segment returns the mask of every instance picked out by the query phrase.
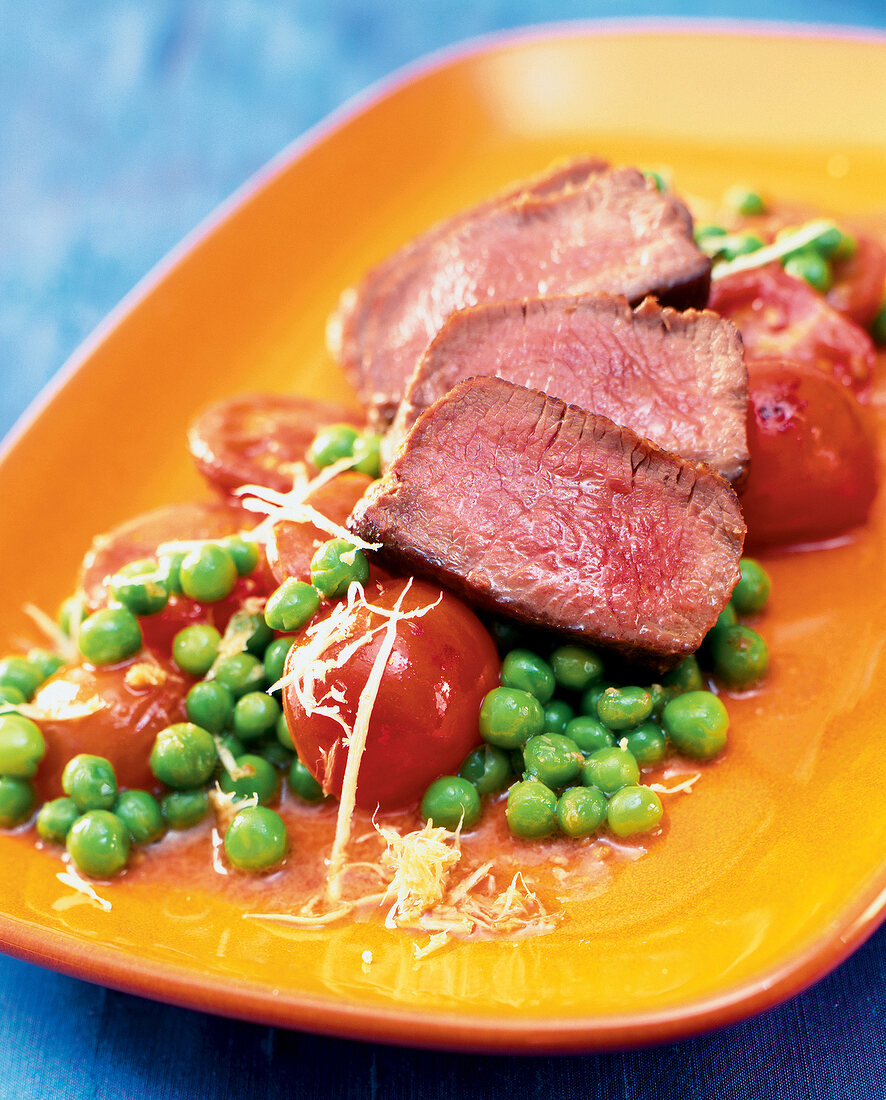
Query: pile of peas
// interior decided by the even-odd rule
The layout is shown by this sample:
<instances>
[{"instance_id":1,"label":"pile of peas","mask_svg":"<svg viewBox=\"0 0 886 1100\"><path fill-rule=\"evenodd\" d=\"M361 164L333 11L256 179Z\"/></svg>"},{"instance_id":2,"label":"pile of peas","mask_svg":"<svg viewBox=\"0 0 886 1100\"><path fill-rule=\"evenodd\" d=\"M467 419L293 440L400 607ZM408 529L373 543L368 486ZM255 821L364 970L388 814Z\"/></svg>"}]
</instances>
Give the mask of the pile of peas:
<instances>
[{"instance_id":1,"label":"pile of peas","mask_svg":"<svg viewBox=\"0 0 886 1100\"><path fill-rule=\"evenodd\" d=\"M158 732L150 757L150 770L166 791L159 800L146 790L119 790L113 767L106 758L81 753L68 762L62 777L64 796L45 803L37 814L36 829L43 841L65 845L77 869L93 877L108 878L125 868L132 846L154 843L169 829L184 830L203 821L210 809L209 792L216 783L235 803L247 803L235 813L223 839L229 863L245 871L266 871L278 866L289 848L284 820L267 805L279 797L281 771L286 769L290 791L304 803L323 802L322 789L295 753L278 697L265 690L281 677L294 633L308 622L324 602L345 595L352 580L365 583L370 572L365 554L346 541L332 538L317 549L311 563L311 584L289 578L269 597L263 614L236 611L225 630L226 639L242 639L241 651L232 653L213 624L197 623L184 628L173 638L172 659L183 672L197 679L185 697L187 719ZM110 579L110 603L81 622L77 637L82 656L93 665L114 665L137 655L143 642L139 619L162 611L174 592L207 604L229 597L239 577L249 575L259 563L258 547L237 536L132 563ZM47 748L38 724L15 712L63 662L41 651L0 661L0 698L6 709L0 716L0 827L12 827L28 821L37 803L32 780Z\"/></svg>"},{"instance_id":2,"label":"pile of peas","mask_svg":"<svg viewBox=\"0 0 886 1100\"><path fill-rule=\"evenodd\" d=\"M640 782L642 770L660 765L672 749L692 759L709 760L720 754L726 743L729 720L724 704L708 687L697 657L710 661L716 679L735 691L753 688L766 676L769 660L766 643L756 631L738 621L739 615L756 615L767 605L771 580L758 561L746 557L741 563L741 580L697 656L689 656L654 685L618 685L606 678L604 662L595 651L574 645L558 646L544 656L523 648L511 649L502 659L501 686L489 692L480 708L479 729L484 743L468 755L457 776L444 776L430 784L420 804L423 818L450 830L471 828L481 817L482 797L507 792L506 820L512 833L521 838L541 838L559 832L572 837L589 837L605 827L621 838L649 832L660 823L663 808L657 793Z\"/></svg>"},{"instance_id":3,"label":"pile of peas","mask_svg":"<svg viewBox=\"0 0 886 1100\"><path fill-rule=\"evenodd\" d=\"M833 282L832 264L848 259L856 252L857 244L853 237L833 225L823 231L811 242L787 253L780 258L787 273L806 282L821 293L827 293ZM725 227L717 224L703 224L696 227L695 236L699 247L714 259L728 261L761 249L765 243L759 236L751 232L730 233ZM758 193L741 187L734 187L725 195L724 204L736 214L747 216L761 215L767 212L766 203ZM777 241L795 233L799 227L787 227L776 235Z\"/></svg>"}]
</instances>

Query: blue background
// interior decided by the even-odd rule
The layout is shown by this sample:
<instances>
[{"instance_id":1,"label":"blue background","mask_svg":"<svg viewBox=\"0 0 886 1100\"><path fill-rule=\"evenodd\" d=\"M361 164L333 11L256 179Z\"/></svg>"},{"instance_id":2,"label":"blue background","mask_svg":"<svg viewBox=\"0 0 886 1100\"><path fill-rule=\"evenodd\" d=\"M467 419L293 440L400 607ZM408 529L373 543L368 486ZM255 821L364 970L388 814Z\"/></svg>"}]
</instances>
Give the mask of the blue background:
<instances>
[{"instance_id":1,"label":"blue background","mask_svg":"<svg viewBox=\"0 0 886 1100\"><path fill-rule=\"evenodd\" d=\"M635 16L715 17L826 22L886 28L885 0L688 0L675 4L507 0L330 0L285 4L268 0L94 0L89 4L51 0L0 0L0 435L6 430L84 337L154 263L266 160L354 93L424 53L474 35L548 20ZM569 1058L502 1058L401 1050L315 1037L221 1020L105 990L0 957L0 1098L175 1097L403 1097L635 1097L886 1098L886 933L883 929L847 963L804 995L756 1019L685 1043L640 1052Z\"/></svg>"}]
</instances>

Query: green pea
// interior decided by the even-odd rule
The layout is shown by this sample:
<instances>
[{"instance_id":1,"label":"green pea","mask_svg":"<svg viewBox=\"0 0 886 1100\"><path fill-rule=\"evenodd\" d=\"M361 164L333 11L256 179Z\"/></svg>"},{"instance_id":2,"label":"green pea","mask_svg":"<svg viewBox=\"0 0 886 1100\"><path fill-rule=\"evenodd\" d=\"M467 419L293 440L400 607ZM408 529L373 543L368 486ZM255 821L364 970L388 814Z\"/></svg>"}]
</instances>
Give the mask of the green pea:
<instances>
[{"instance_id":1,"label":"green pea","mask_svg":"<svg viewBox=\"0 0 886 1100\"><path fill-rule=\"evenodd\" d=\"M39 726L28 718L16 713L0 713L0 773L20 778L33 778L46 752L46 744Z\"/></svg>"},{"instance_id":2,"label":"green pea","mask_svg":"<svg viewBox=\"0 0 886 1100\"><path fill-rule=\"evenodd\" d=\"M556 682L560 686L568 690L583 691L592 684L600 680L603 674L603 662L594 651L579 646L561 646L553 651L550 662Z\"/></svg>"},{"instance_id":3,"label":"green pea","mask_svg":"<svg viewBox=\"0 0 886 1100\"><path fill-rule=\"evenodd\" d=\"M70 797L82 813L91 810L111 810L116 802L118 793L118 785L112 764L106 758L90 754L79 754L68 761L62 773L61 782L64 793Z\"/></svg>"},{"instance_id":4,"label":"green pea","mask_svg":"<svg viewBox=\"0 0 886 1100\"><path fill-rule=\"evenodd\" d=\"M114 598L136 615L145 616L157 613L168 604L169 590L157 563L151 559L129 563L111 577L109 587Z\"/></svg>"},{"instance_id":5,"label":"green pea","mask_svg":"<svg viewBox=\"0 0 886 1100\"><path fill-rule=\"evenodd\" d=\"M709 633L709 637L712 637L714 631L734 625L738 622L736 607L734 603L730 600L726 605Z\"/></svg>"},{"instance_id":6,"label":"green pea","mask_svg":"<svg viewBox=\"0 0 886 1100\"><path fill-rule=\"evenodd\" d=\"M565 731L567 737L571 738L583 753L591 753L601 748L612 747L615 743L615 739L611 731L596 718L586 715L581 715L571 720L568 724Z\"/></svg>"},{"instance_id":7,"label":"green pea","mask_svg":"<svg viewBox=\"0 0 886 1100\"><path fill-rule=\"evenodd\" d=\"M610 830L621 838L649 832L659 824L663 811L659 795L649 788L639 785L628 785L613 794L607 808L607 820Z\"/></svg>"},{"instance_id":8,"label":"green pea","mask_svg":"<svg viewBox=\"0 0 886 1100\"><path fill-rule=\"evenodd\" d=\"M484 741L497 747L507 750L519 748L533 735L541 733L544 727L544 712L538 700L528 692L506 687L500 687L491 690L484 698L479 715L479 730Z\"/></svg>"},{"instance_id":9,"label":"green pea","mask_svg":"<svg viewBox=\"0 0 886 1100\"><path fill-rule=\"evenodd\" d=\"M612 730L623 730L632 728L643 722L652 714L653 700L649 692L641 687L630 686L622 688L608 688L600 697L597 703L597 714L601 722Z\"/></svg>"},{"instance_id":10,"label":"green pea","mask_svg":"<svg viewBox=\"0 0 886 1100\"><path fill-rule=\"evenodd\" d=\"M227 771L223 771L218 783L222 791L235 797L235 801L240 801L255 797L263 805L276 799L279 787L279 776L274 766L262 757L252 754L247 754L238 758L236 762L239 769L247 773L235 779L231 777Z\"/></svg>"},{"instance_id":11,"label":"green pea","mask_svg":"<svg viewBox=\"0 0 886 1100\"><path fill-rule=\"evenodd\" d=\"M227 732L218 737L217 746L219 745L232 755L235 760L246 753L246 747L244 743L231 732ZM221 761L219 761L219 767L221 767Z\"/></svg>"},{"instance_id":12,"label":"green pea","mask_svg":"<svg viewBox=\"0 0 886 1100\"><path fill-rule=\"evenodd\" d=\"M202 821L208 813L210 804L207 790L203 788L185 790L175 790L167 792L161 800L161 809L165 820L169 827L175 830L185 830L192 827Z\"/></svg>"},{"instance_id":13,"label":"green pea","mask_svg":"<svg viewBox=\"0 0 886 1100\"><path fill-rule=\"evenodd\" d=\"M247 576L255 570L259 561L259 551L256 543L245 539L239 534L220 539L219 544L229 555L233 560L238 576Z\"/></svg>"},{"instance_id":14,"label":"green pea","mask_svg":"<svg viewBox=\"0 0 886 1100\"><path fill-rule=\"evenodd\" d=\"M214 681L221 684L237 699L251 691L262 690L266 685L264 666L262 662L252 654L242 653L219 659L214 663L212 674Z\"/></svg>"},{"instance_id":15,"label":"green pea","mask_svg":"<svg viewBox=\"0 0 886 1100\"><path fill-rule=\"evenodd\" d=\"M252 614L243 610L238 610L231 617L225 631L225 638L246 638L240 649L262 658L267 647L274 639L273 631L267 624L263 614Z\"/></svg>"},{"instance_id":16,"label":"green pea","mask_svg":"<svg viewBox=\"0 0 886 1100\"><path fill-rule=\"evenodd\" d=\"M508 653L503 660L501 670L501 682L502 686L528 692L536 697L542 705L546 704L553 695L556 684L551 666L543 658L526 649L516 649Z\"/></svg>"},{"instance_id":17,"label":"green pea","mask_svg":"<svg viewBox=\"0 0 886 1100\"><path fill-rule=\"evenodd\" d=\"M678 752L691 758L709 759L717 755L725 746L729 724L728 714L721 700L711 692L701 691L682 694L669 702L665 708L662 717L664 730Z\"/></svg>"},{"instance_id":18,"label":"green pea","mask_svg":"<svg viewBox=\"0 0 886 1100\"><path fill-rule=\"evenodd\" d=\"M84 616L83 598L78 595L73 595L66 598L59 607L57 615L57 621L62 630L69 638L73 638L77 635L81 621Z\"/></svg>"},{"instance_id":19,"label":"green pea","mask_svg":"<svg viewBox=\"0 0 886 1100\"><path fill-rule=\"evenodd\" d=\"M0 704L9 704L10 706L5 709L10 709L27 702L25 695L18 689L10 685L0 686Z\"/></svg>"},{"instance_id":20,"label":"green pea","mask_svg":"<svg viewBox=\"0 0 886 1100\"><path fill-rule=\"evenodd\" d=\"M344 539L332 539L321 545L315 553L311 562L311 582L326 599L334 599L345 595L352 582L366 583L369 577L369 567L365 554Z\"/></svg>"},{"instance_id":21,"label":"green pea","mask_svg":"<svg viewBox=\"0 0 886 1100\"><path fill-rule=\"evenodd\" d=\"M486 744L477 747L468 754L459 771L459 776L472 783L480 795L492 794L505 789L511 774L510 759L505 751L492 745Z\"/></svg>"},{"instance_id":22,"label":"green pea","mask_svg":"<svg viewBox=\"0 0 886 1100\"><path fill-rule=\"evenodd\" d=\"M871 336L875 343L880 346L886 346L886 300L880 307L873 320L870 327Z\"/></svg>"},{"instance_id":23,"label":"green pea","mask_svg":"<svg viewBox=\"0 0 886 1100\"><path fill-rule=\"evenodd\" d=\"M508 792L506 818L510 831L516 836L529 839L544 837L554 832L557 822L557 796L545 785L537 779L530 779L514 784Z\"/></svg>"},{"instance_id":24,"label":"green pea","mask_svg":"<svg viewBox=\"0 0 886 1100\"><path fill-rule=\"evenodd\" d=\"M293 643L293 639L284 637L275 639L267 646L263 658L265 677L269 685L276 683L283 675L285 668L285 663Z\"/></svg>"},{"instance_id":25,"label":"green pea","mask_svg":"<svg viewBox=\"0 0 886 1100\"><path fill-rule=\"evenodd\" d=\"M283 745L276 736L276 734L272 734L250 744L253 751L277 768L285 768L290 766L294 750Z\"/></svg>"},{"instance_id":26,"label":"green pea","mask_svg":"<svg viewBox=\"0 0 886 1100\"><path fill-rule=\"evenodd\" d=\"M783 266L786 273L807 283L822 294L826 293L832 285L833 279L829 263L826 259L817 252L810 248L797 251L783 260Z\"/></svg>"},{"instance_id":27,"label":"green pea","mask_svg":"<svg viewBox=\"0 0 886 1100\"><path fill-rule=\"evenodd\" d=\"M187 596L202 603L216 602L230 595L237 581L238 573L233 558L222 546L214 543L208 543L187 552L180 565L180 581L183 593Z\"/></svg>"},{"instance_id":28,"label":"green pea","mask_svg":"<svg viewBox=\"0 0 886 1100\"><path fill-rule=\"evenodd\" d=\"M732 595L731 603L739 613L748 615L760 613L768 603L771 587L771 583L768 573L756 559L746 557L741 559L740 568L740 579Z\"/></svg>"},{"instance_id":29,"label":"green pea","mask_svg":"<svg viewBox=\"0 0 886 1100\"><path fill-rule=\"evenodd\" d=\"M716 675L729 687L740 690L752 687L765 677L769 666L768 648L763 638L748 626L737 625L717 632L712 639L712 653Z\"/></svg>"},{"instance_id":30,"label":"green pea","mask_svg":"<svg viewBox=\"0 0 886 1100\"><path fill-rule=\"evenodd\" d=\"M149 792L137 789L132 789L121 792L113 811L127 828L133 841L139 844L150 844L159 839L165 833L165 822L160 804Z\"/></svg>"},{"instance_id":31,"label":"green pea","mask_svg":"<svg viewBox=\"0 0 886 1100\"><path fill-rule=\"evenodd\" d=\"M78 818L71 827L66 838L66 848L79 871L94 878L110 878L124 868L127 862L130 849L130 834L125 824L113 813L104 809L91 809Z\"/></svg>"},{"instance_id":32,"label":"green pea","mask_svg":"<svg viewBox=\"0 0 886 1100\"><path fill-rule=\"evenodd\" d=\"M111 665L121 662L137 653L142 648L142 635L136 616L125 607L100 609L81 622L78 638L79 648L86 660L97 666Z\"/></svg>"},{"instance_id":33,"label":"green pea","mask_svg":"<svg viewBox=\"0 0 886 1100\"><path fill-rule=\"evenodd\" d=\"M668 188L667 180L663 174L657 171L651 170L646 170L643 174L645 178L651 182L659 192L667 192Z\"/></svg>"},{"instance_id":34,"label":"green pea","mask_svg":"<svg viewBox=\"0 0 886 1100\"><path fill-rule=\"evenodd\" d=\"M5 775L1 775L0 780L0 828L11 828L24 822L31 816L36 800L36 794L32 783L28 779Z\"/></svg>"},{"instance_id":35,"label":"green pea","mask_svg":"<svg viewBox=\"0 0 886 1100\"><path fill-rule=\"evenodd\" d=\"M581 713L585 715L589 715L595 718L598 716L597 705L604 692L609 688L615 686L609 682L600 681L589 686L581 696L580 707Z\"/></svg>"},{"instance_id":36,"label":"green pea","mask_svg":"<svg viewBox=\"0 0 886 1100\"><path fill-rule=\"evenodd\" d=\"M71 827L81 814L73 800L67 797L60 797L44 803L38 813L36 821L36 829L39 837L45 841L58 844L63 844Z\"/></svg>"},{"instance_id":37,"label":"green pea","mask_svg":"<svg viewBox=\"0 0 886 1100\"><path fill-rule=\"evenodd\" d=\"M660 684L651 684L648 689L653 702L651 717L658 720L666 703L679 692L673 687L667 687Z\"/></svg>"},{"instance_id":38,"label":"green pea","mask_svg":"<svg viewBox=\"0 0 886 1100\"><path fill-rule=\"evenodd\" d=\"M724 226L713 224L702 224L696 226L694 230L694 238L697 245L706 255L713 257L717 255L724 239L728 238L728 233Z\"/></svg>"},{"instance_id":39,"label":"green pea","mask_svg":"<svg viewBox=\"0 0 886 1100\"><path fill-rule=\"evenodd\" d=\"M317 433L306 454L307 460L319 469L327 467L344 458L351 457L354 452L354 445L359 435L357 429L348 424L333 424L322 429Z\"/></svg>"},{"instance_id":40,"label":"green pea","mask_svg":"<svg viewBox=\"0 0 886 1100\"><path fill-rule=\"evenodd\" d=\"M354 470L365 474L374 479L379 477L381 472L380 463L380 454L381 436L373 433L363 433L355 440L352 452L353 457L358 460L353 467Z\"/></svg>"},{"instance_id":41,"label":"green pea","mask_svg":"<svg viewBox=\"0 0 886 1100\"><path fill-rule=\"evenodd\" d=\"M623 749L615 747L597 750L588 757L582 769L582 781L584 785L596 787L606 794L611 794L625 786L635 784L639 781L639 768L636 760L631 753Z\"/></svg>"},{"instance_id":42,"label":"green pea","mask_svg":"<svg viewBox=\"0 0 886 1100\"><path fill-rule=\"evenodd\" d=\"M264 692L249 692L241 697L235 704L233 722L234 733L245 743L257 740L275 728L281 712L280 704L272 697Z\"/></svg>"},{"instance_id":43,"label":"green pea","mask_svg":"<svg viewBox=\"0 0 886 1100\"><path fill-rule=\"evenodd\" d=\"M606 818L607 810L607 800L603 792L594 787L571 787L564 791L557 802L556 814L560 830L569 836L576 837L588 836L596 832Z\"/></svg>"},{"instance_id":44,"label":"green pea","mask_svg":"<svg viewBox=\"0 0 886 1100\"><path fill-rule=\"evenodd\" d=\"M523 750L526 777L536 777L549 788L558 788L566 786L578 778L584 761L582 754L576 742L566 736L554 734L541 734L527 740Z\"/></svg>"},{"instance_id":45,"label":"green pea","mask_svg":"<svg viewBox=\"0 0 886 1100\"><path fill-rule=\"evenodd\" d=\"M35 647L28 651L27 659L40 670L44 681L65 666L65 661L57 654L42 648Z\"/></svg>"},{"instance_id":46,"label":"green pea","mask_svg":"<svg viewBox=\"0 0 886 1100\"><path fill-rule=\"evenodd\" d=\"M183 550L174 550L158 555L158 570L170 594L182 594L181 577L181 566L187 552Z\"/></svg>"},{"instance_id":47,"label":"green pea","mask_svg":"<svg viewBox=\"0 0 886 1100\"><path fill-rule=\"evenodd\" d=\"M479 819L481 811L480 797L475 786L467 779L456 776L444 776L431 783L427 789L421 801L420 812L424 820L451 831L470 829Z\"/></svg>"},{"instance_id":48,"label":"green pea","mask_svg":"<svg viewBox=\"0 0 886 1100\"><path fill-rule=\"evenodd\" d=\"M190 675L200 677L206 675L212 666L218 654L221 637L220 632L212 625L198 623L185 627L176 634L173 640L172 653L173 658L178 667Z\"/></svg>"},{"instance_id":49,"label":"green pea","mask_svg":"<svg viewBox=\"0 0 886 1100\"><path fill-rule=\"evenodd\" d=\"M723 259L729 261L743 255L753 253L763 247L763 241L758 235L750 233L734 234L725 238L719 252Z\"/></svg>"},{"instance_id":50,"label":"green pea","mask_svg":"<svg viewBox=\"0 0 886 1100\"><path fill-rule=\"evenodd\" d=\"M290 576L272 593L267 602L264 614L267 625L274 630L287 631L298 631L311 620L320 608L321 594L317 587Z\"/></svg>"},{"instance_id":51,"label":"green pea","mask_svg":"<svg viewBox=\"0 0 886 1100\"><path fill-rule=\"evenodd\" d=\"M745 216L752 216L764 214L767 210L766 203L759 193L742 186L734 186L727 191L724 199L725 205L735 212Z\"/></svg>"},{"instance_id":52,"label":"green pea","mask_svg":"<svg viewBox=\"0 0 886 1100\"><path fill-rule=\"evenodd\" d=\"M525 625L512 619L500 617L494 617L485 620L485 624L496 645L498 652L503 655L515 648L525 648L529 631Z\"/></svg>"},{"instance_id":53,"label":"green pea","mask_svg":"<svg viewBox=\"0 0 886 1100\"><path fill-rule=\"evenodd\" d=\"M563 700L553 699L544 707L544 732L562 734L566 732L566 727L575 715L573 707Z\"/></svg>"},{"instance_id":54,"label":"green pea","mask_svg":"<svg viewBox=\"0 0 886 1100\"><path fill-rule=\"evenodd\" d=\"M158 733L149 758L150 768L155 777L166 786L177 789L189 789L199 787L210 779L218 761L217 749L212 735L206 730L190 722L182 722L171 725Z\"/></svg>"},{"instance_id":55,"label":"green pea","mask_svg":"<svg viewBox=\"0 0 886 1100\"><path fill-rule=\"evenodd\" d=\"M264 806L249 806L242 809L234 817L225 834L224 846L227 857L231 864L238 869L252 871L265 871L276 867L283 859L288 849L288 838L284 822L278 814Z\"/></svg>"},{"instance_id":56,"label":"green pea","mask_svg":"<svg viewBox=\"0 0 886 1100\"><path fill-rule=\"evenodd\" d=\"M639 765L646 767L655 765L664 760L667 754L667 740L661 729L654 722L646 722L628 733L626 748L635 758Z\"/></svg>"},{"instance_id":57,"label":"green pea","mask_svg":"<svg viewBox=\"0 0 886 1100\"><path fill-rule=\"evenodd\" d=\"M186 696L186 712L189 721L212 733L221 733L232 723L234 712L234 699L230 692L221 684L214 681L201 681L193 685Z\"/></svg>"},{"instance_id":58,"label":"green pea","mask_svg":"<svg viewBox=\"0 0 886 1100\"><path fill-rule=\"evenodd\" d=\"M291 751L295 751L295 748L286 718L285 712L281 711L276 726L276 735L279 742L283 747Z\"/></svg>"},{"instance_id":59,"label":"green pea","mask_svg":"<svg viewBox=\"0 0 886 1100\"><path fill-rule=\"evenodd\" d=\"M854 255L857 250L857 242L852 236L841 231L838 226L834 225L820 233L810 245L826 259L832 259L838 262L849 258Z\"/></svg>"},{"instance_id":60,"label":"green pea","mask_svg":"<svg viewBox=\"0 0 886 1100\"><path fill-rule=\"evenodd\" d=\"M26 700L30 700L36 690L46 678L38 664L22 656L8 656L0 660L0 687L11 687L20 691Z\"/></svg>"},{"instance_id":61,"label":"green pea","mask_svg":"<svg viewBox=\"0 0 886 1100\"><path fill-rule=\"evenodd\" d=\"M289 785L291 790L300 800L312 804L324 801L325 797L321 786L309 771L302 761L296 757L291 763L289 771Z\"/></svg>"},{"instance_id":62,"label":"green pea","mask_svg":"<svg viewBox=\"0 0 886 1100\"><path fill-rule=\"evenodd\" d=\"M685 658L674 668L665 673L662 679L662 686L674 688L679 692L694 690L704 690L705 682L695 655L690 655Z\"/></svg>"}]
</instances>

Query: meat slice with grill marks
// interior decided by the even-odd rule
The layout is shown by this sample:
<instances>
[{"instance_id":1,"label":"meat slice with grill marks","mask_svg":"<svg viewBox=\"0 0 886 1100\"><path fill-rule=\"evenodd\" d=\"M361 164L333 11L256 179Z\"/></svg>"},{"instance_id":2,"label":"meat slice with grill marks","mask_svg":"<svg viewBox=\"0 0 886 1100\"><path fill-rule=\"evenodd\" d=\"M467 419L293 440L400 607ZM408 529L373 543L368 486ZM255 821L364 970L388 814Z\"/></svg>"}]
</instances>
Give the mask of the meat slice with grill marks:
<instances>
[{"instance_id":1,"label":"meat slice with grill marks","mask_svg":"<svg viewBox=\"0 0 886 1100\"><path fill-rule=\"evenodd\" d=\"M694 462L704 461L736 484L742 480L748 461L746 418L748 392L741 337L733 324L708 311L678 312L647 300L633 312L624 298L590 294L486 304L452 315L424 353L411 379L384 445L388 461L419 415L460 381L477 376L496 376L541 391L632 428L638 434Z\"/></svg>"},{"instance_id":2,"label":"meat slice with grill marks","mask_svg":"<svg viewBox=\"0 0 886 1100\"><path fill-rule=\"evenodd\" d=\"M501 379L479 378L462 382L421 416L384 477L355 508L348 525L363 538L383 544L382 557L411 572L439 580L474 603L664 667L697 648L727 602L738 578L745 527L734 490L718 473L667 452L604 417Z\"/></svg>"},{"instance_id":3,"label":"meat slice with grill marks","mask_svg":"<svg viewBox=\"0 0 886 1100\"><path fill-rule=\"evenodd\" d=\"M374 423L389 424L422 352L449 317L458 310L484 302L550 295L603 292L623 295L634 303L651 294L678 307L704 306L709 289L710 261L694 244L690 212L674 196L661 193L637 169L621 168L591 173L583 185L549 195L523 195L509 204L495 205L432 240L412 262L398 266L383 282L362 328L361 357L355 372L358 390Z\"/></svg>"}]
</instances>

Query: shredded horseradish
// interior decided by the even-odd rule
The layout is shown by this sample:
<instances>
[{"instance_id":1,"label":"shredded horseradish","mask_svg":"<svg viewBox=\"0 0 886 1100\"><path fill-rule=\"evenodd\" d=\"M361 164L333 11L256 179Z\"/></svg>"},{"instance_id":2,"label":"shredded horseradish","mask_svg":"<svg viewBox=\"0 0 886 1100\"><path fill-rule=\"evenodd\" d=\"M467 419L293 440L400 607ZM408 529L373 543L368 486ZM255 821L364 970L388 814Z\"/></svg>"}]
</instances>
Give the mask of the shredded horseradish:
<instances>
[{"instance_id":1,"label":"shredded horseradish","mask_svg":"<svg viewBox=\"0 0 886 1100\"><path fill-rule=\"evenodd\" d=\"M40 608L31 603L25 603L22 608L50 642L53 651L68 664L75 662L79 657L79 651L76 640L83 615L82 600L79 606L79 614L76 618L76 622L72 622L72 637L68 636L55 620Z\"/></svg>"}]
</instances>

